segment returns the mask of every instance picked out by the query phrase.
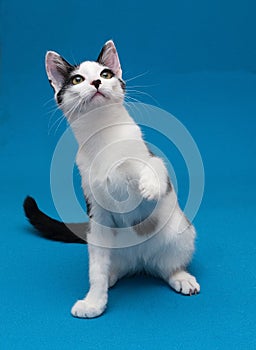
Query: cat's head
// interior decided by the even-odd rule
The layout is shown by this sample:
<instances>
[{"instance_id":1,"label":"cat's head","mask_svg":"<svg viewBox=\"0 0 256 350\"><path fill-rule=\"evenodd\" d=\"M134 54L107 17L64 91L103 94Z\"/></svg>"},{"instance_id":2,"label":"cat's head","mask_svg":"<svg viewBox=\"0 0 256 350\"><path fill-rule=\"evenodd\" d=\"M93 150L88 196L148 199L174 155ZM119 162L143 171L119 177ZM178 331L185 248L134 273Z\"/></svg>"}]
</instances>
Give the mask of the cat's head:
<instances>
[{"instance_id":1,"label":"cat's head","mask_svg":"<svg viewBox=\"0 0 256 350\"><path fill-rule=\"evenodd\" d=\"M67 116L72 116L73 114L86 112L96 108L115 103L122 103L124 98L125 90L125 84L122 78L122 72L117 52L114 43L110 39L103 47L96 61L86 61L78 65L72 65L54 51L48 51L46 55L46 70L49 81L55 92L55 97L56 101L60 107Z\"/></svg>"}]
</instances>

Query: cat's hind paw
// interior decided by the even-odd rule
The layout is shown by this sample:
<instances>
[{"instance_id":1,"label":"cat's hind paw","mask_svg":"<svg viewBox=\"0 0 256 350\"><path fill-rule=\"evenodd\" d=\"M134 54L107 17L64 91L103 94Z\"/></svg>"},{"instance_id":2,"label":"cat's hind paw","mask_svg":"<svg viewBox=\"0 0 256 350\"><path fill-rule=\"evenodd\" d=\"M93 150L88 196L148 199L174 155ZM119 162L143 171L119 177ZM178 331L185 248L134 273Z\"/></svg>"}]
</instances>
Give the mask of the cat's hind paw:
<instances>
[{"instance_id":1,"label":"cat's hind paw","mask_svg":"<svg viewBox=\"0 0 256 350\"><path fill-rule=\"evenodd\" d=\"M185 271L179 271L174 274L170 277L169 282L170 286L177 292L186 295L194 295L199 293L200 291L200 286L196 280L196 278Z\"/></svg>"},{"instance_id":2,"label":"cat's hind paw","mask_svg":"<svg viewBox=\"0 0 256 350\"><path fill-rule=\"evenodd\" d=\"M75 317L80 318L92 318L100 316L104 311L105 310L105 306L103 307L98 307L100 306L90 304L88 301L84 300L78 300L74 305L71 310L71 314Z\"/></svg>"}]
</instances>

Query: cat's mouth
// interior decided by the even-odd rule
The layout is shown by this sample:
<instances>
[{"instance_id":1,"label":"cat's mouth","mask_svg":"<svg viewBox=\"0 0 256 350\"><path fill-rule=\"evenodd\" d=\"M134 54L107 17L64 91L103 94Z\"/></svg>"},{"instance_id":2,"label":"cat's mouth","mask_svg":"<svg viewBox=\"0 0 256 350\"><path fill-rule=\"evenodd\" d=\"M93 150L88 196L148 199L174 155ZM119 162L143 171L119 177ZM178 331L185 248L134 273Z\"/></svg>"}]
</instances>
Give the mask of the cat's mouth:
<instances>
[{"instance_id":1,"label":"cat's mouth","mask_svg":"<svg viewBox=\"0 0 256 350\"><path fill-rule=\"evenodd\" d=\"M92 101L94 99L100 97L106 98L106 96L101 92L97 90L92 96L90 100Z\"/></svg>"}]
</instances>

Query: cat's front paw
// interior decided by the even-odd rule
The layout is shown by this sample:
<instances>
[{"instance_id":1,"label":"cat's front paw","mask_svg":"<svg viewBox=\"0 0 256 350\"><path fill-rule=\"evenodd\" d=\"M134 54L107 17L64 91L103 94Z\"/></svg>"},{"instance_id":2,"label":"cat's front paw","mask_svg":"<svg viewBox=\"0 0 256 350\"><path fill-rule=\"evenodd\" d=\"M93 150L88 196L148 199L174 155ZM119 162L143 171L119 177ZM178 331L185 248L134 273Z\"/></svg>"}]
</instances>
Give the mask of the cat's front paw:
<instances>
[{"instance_id":1,"label":"cat's front paw","mask_svg":"<svg viewBox=\"0 0 256 350\"><path fill-rule=\"evenodd\" d=\"M80 318L92 318L100 316L104 311L105 309L105 304L104 306L94 305L85 300L78 300L74 305L71 310L71 314L75 317Z\"/></svg>"},{"instance_id":2,"label":"cat's front paw","mask_svg":"<svg viewBox=\"0 0 256 350\"><path fill-rule=\"evenodd\" d=\"M157 175L150 167L146 167L142 170L139 182L139 190L144 199L151 200L156 200L162 195L161 191L162 193L160 182L158 177L157 179Z\"/></svg>"}]
</instances>

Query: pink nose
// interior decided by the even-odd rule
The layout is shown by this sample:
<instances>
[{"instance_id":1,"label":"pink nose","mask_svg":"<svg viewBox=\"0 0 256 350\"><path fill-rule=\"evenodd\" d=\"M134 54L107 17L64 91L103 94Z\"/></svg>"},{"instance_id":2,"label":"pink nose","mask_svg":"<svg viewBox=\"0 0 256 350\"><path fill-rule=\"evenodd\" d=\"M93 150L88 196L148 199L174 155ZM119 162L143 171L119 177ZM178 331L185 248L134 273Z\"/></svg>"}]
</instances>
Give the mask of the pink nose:
<instances>
[{"instance_id":1,"label":"pink nose","mask_svg":"<svg viewBox=\"0 0 256 350\"><path fill-rule=\"evenodd\" d=\"M95 80L91 82L91 86L92 85L96 87L96 89L98 89L101 83L101 80L97 79L99 80Z\"/></svg>"}]
</instances>

